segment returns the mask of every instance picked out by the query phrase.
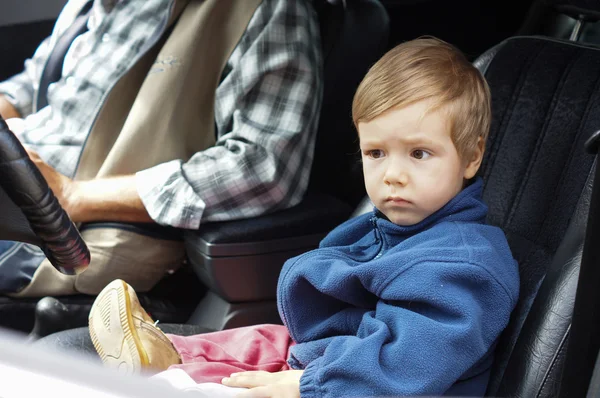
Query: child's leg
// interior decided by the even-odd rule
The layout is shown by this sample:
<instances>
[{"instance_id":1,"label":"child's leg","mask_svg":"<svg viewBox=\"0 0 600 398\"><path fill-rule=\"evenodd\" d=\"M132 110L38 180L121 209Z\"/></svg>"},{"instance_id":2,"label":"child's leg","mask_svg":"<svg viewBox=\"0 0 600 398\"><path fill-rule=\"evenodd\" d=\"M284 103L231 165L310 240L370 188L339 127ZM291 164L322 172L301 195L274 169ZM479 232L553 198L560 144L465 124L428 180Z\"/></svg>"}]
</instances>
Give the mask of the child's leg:
<instances>
[{"instance_id":1,"label":"child's leg","mask_svg":"<svg viewBox=\"0 0 600 398\"><path fill-rule=\"evenodd\" d=\"M211 382L220 383L221 379L228 376L232 373L244 371L259 370L272 372L288 370L287 359L292 342L286 328L280 325L257 325L186 337L171 335L169 337L178 353L182 363L178 365L173 365L168 369L183 369L198 383Z\"/></svg>"},{"instance_id":2,"label":"child's leg","mask_svg":"<svg viewBox=\"0 0 600 398\"><path fill-rule=\"evenodd\" d=\"M102 360L107 366L116 368L125 373L138 374L144 371L151 370L155 372L165 370L171 365L180 363L179 357L171 342L161 330L155 326L153 321L141 306L134 290L122 280L115 280L106 286L100 293L93 304L89 317L89 327L91 338L95 348Z\"/></svg>"},{"instance_id":3,"label":"child's leg","mask_svg":"<svg viewBox=\"0 0 600 398\"><path fill-rule=\"evenodd\" d=\"M114 280L102 290L95 301L89 316L90 335L97 351L105 364L127 373L139 373L150 370L157 372L174 366L184 370L197 382L217 382L235 372L250 370L263 370L272 372L289 369L286 362L292 342L285 327L277 325L260 325L186 337L172 335L168 337L164 335L142 308L133 289L122 280Z\"/></svg>"}]
</instances>

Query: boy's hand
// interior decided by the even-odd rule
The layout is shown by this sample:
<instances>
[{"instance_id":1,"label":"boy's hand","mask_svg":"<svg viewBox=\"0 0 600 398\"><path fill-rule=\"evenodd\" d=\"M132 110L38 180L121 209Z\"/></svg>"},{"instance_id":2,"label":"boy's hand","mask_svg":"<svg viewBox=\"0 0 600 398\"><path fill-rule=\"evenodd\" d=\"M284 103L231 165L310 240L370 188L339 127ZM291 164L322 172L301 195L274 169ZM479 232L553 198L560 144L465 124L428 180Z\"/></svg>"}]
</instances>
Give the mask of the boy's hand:
<instances>
[{"instance_id":1,"label":"boy's hand","mask_svg":"<svg viewBox=\"0 0 600 398\"><path fill-rule=\"evenodd\" d=\"M232 387L236 387L249 388L249 390L238 395L239 398L300 398L300 378L303 372L302 370L291 370L272 373L264 371L252 371L236 373L232 374L229 378L224 378L221 384Z\"/></svg>"}]
</instances>

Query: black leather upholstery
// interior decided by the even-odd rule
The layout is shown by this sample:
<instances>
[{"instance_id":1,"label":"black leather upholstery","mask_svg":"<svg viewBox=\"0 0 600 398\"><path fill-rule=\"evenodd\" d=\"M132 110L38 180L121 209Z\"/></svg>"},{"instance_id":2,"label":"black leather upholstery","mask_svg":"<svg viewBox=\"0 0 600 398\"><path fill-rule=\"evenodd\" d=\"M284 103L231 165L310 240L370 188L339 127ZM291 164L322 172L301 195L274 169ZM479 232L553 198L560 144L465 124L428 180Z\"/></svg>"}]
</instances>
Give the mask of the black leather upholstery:
<instances>
[{"instance_id":1,"label":"black leather upholstery","mask_svg":"<svg viewBox=\"0 0 600 398\"><path fill-rule=\"evenodd\" d=\"M514 348L514 352L498 385L498 390L495 395L524 398L531 397L559 397L560 381L563 368L569 335L585 235L591 188L591 178L585 189L564 239L556 253L518 338Z\"/></svg>"},{"instance_id":2,"label":"black leather upholstery","mask_svg":"<svg viewBox=\"0 0 600 398\"><path fill-rule=\"evenodd\" d=\"M521 281L520 299L507 328L500 339L489 389L489 395L524 397L535 396L553 396L561 370L562 352L570 323L584 227L589 198L588 179L594 158L584 152L584 141L600 126L600 91L598 85L600 77L600 53L598 49L569 42L533 37L510 38L494 50L496 54L491 58L488 53L476 64L487 68L485 75L491 87L493 122L485 158L480 172L485 181L484 198L489 207L488 221L503 228L520 267Z\"/></svg>"},{"instance_id":3,"label":"black leather upholstery","mask_svg":"<svg viewBox=\"0 0 600 398\"><path fill-rule=\"evenodd\" d=\"M215 223L207 223L198 231L187 230L184 234L187 251L195 251L206 242L213 244L222 244L246 242L256 242L275 239L280 239L322 232L326 233L348 217L352 209L348 204L330 195L316 192L309 192L301 203L289 209L249 219Z\"/></svg>"},{"instance_id":4,"label":"black leather upholstery","mask_svg":"<svg viewBox=\"0 0 600 398\"><path fill-rule=\"evenodd\" d=\"M37 168L29 158L19 141L12 133L4 121L0 117L0 186L5 194L13 204L12 207L5 196L1 201L8 207L1 209L7 223L0 226L0 239L12 240L20 239L40 246L52 264L60 271L67 274L73 274L73 267L83 267L88 265L90 260L90 253L79 232L50 190L46 181ZM23 215L27 221L30 228L13 223L23 220ZM29 229L36 235L28 235Z\"/></svg>"},{"instance_id":5,"label":"black leather upholstery","mask_svg":"<svg viewBox=\"0 0 600 398\"><path fill-rule=\"evenodd\" d=\"M473 63L473 64L481 73L485 75L490 64L494 59L499 50L504 46L504 42L498 44L479 56Z\"/></svg>"}]
</instances>

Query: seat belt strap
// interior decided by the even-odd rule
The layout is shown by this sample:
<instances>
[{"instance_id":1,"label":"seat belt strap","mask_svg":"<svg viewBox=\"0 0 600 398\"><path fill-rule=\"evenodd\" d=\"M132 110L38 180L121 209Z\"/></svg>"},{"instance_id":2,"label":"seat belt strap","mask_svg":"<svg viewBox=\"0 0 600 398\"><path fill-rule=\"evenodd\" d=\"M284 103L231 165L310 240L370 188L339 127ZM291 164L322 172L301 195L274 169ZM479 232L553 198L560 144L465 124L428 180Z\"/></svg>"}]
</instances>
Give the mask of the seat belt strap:
<instances>
[{"instance_id":1,"label":"seat belt strap","mask_svg":"<svg viewBox=\"0 0 600 398\"><path fill-rule=\"evenodd\" d=\"M65 30L56 43L49 56L41 76L36 102L36 112L48 105L48 100L47 95L49 85L56 82L61 78L62 74L63 65L65 57L75 38L88 30L87 23L91 13L93 1L89 0L84 6L69 28Z\"/></svg>"}]
</instances>

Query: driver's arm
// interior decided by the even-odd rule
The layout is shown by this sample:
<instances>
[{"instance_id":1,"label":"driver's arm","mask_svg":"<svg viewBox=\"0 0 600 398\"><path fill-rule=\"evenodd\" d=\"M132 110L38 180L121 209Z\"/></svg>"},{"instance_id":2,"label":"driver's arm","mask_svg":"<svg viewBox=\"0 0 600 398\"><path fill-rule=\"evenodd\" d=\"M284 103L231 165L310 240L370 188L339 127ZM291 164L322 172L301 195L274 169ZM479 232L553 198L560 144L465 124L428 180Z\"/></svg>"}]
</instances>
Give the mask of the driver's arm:
<instances>
[{"instance_id":1,"label":"driver's arm","mask_svg":"<svg viewBox=\"0 0 600 398\"><path fill-rule=\"evenodd\" d=\"M67 211L74 222L102 221L117 220L125 222L153 222L145 208L136 189L135 175L130 175L85 181L77 181L73 183L72 191L67 202Z\"/></svg>"},{"instance_id":2,"label":"driver's arm","mask_svg":"<svg viewBox=\"0 0 600 398\"><path fill-rule=\"evenodd\" d=\"M36 165L48 183L57 199L74 222L104 221L113 220L128 222L148 222L152 221L145 208L136 189L135 175L130 175L104 178L86 181L75 181L58 172L41 159L36 152L26 148L31 159Z\"/></svg>"},{"instance_id":3,"label":"driver's arm","mask_svg":"<svg viewBox=\"0 0 600 398\"><path fill-rule=\"evenodd\" d=\"M20 113L19 112L13 105L4 95L0 94L0 116L4 119L17 118L21 117Z\"/></svg>"},{"instance_id":4,"label":"driver's arm","mask_svg":"<svg viewBox=\"0 0 600 398\"><path fill-rule=\"evenodd\" d=\"M302 197L308 181L322 92L321 75L321 58L316 15L306 2L290 3L279 0L277 9L258 8L257 12L274 13L269 18L259 15L254 20L259 26L246 28L252 34L241 41L252 44L243 53L227 79L232 81L226 96L220 103L220 107L226 109L231 122L218 137L216 145L193 155L188 161L174 160L131 175L85 181L73 181L57 172L36 156L32 156L60 202L75 222L112 220L117 221L151 221L180 228L197 229L201 220L210 221L245 218L295 204ZM241 74L242 69L253 72Z\"/></svg>"}]
</instances>

